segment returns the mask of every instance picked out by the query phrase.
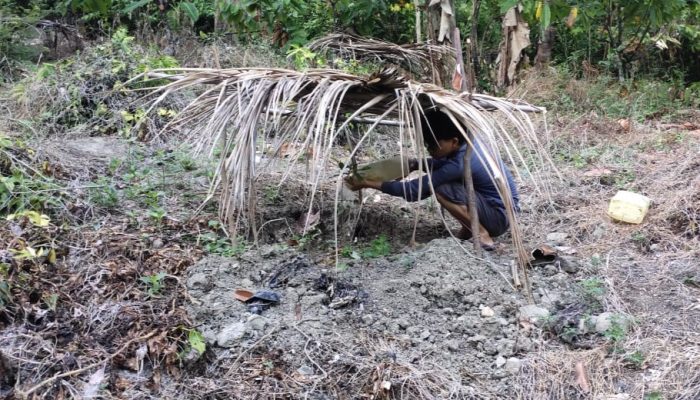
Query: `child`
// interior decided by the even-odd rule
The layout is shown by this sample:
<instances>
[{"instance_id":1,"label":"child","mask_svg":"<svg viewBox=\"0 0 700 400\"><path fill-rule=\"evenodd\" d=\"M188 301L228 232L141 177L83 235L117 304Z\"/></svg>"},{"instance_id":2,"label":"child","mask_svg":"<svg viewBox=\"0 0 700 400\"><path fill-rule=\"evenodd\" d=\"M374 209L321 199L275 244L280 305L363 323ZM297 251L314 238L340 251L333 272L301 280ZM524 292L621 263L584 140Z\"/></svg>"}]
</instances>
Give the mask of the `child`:
<instances>
[{"instance_id":1,"label":"child","mask_svg":"<svg viewBox=\"0 0 700 400\"><path fill-rule=\"evenodd\" d=\"M431 195L430 179L435 190L436 199L447 211L461 223L462 229L457 236L464 241L471 238L471 222L468 208L467 193L464 181L464 157L467 147L465 139L447 114L436 110L425 112L425 118L421 118L421 125L427 149L431 157L425 161L424 170L431 174L408 181L392 181L384 182L358 179L350 176L346 181L351 190L358 190L364 188L373 188L394 196L402 197L409 201L415 201L424 199ZM495 247L493 237L500 236L508 230L509 226L506 216L504 204L499 195L496 187L490 177L488 167L481 162L480 155L483 159L483 151L476 139L470 161L479 223L479 238L484 249L492 251ZM514 208L518 210L519 198L512 175L504 166L502 160L496 159L502 166L511 192ZM418 170L418 161L414 159L409 162L409 169L413 171Z\"/></svg>"}]
</instances>

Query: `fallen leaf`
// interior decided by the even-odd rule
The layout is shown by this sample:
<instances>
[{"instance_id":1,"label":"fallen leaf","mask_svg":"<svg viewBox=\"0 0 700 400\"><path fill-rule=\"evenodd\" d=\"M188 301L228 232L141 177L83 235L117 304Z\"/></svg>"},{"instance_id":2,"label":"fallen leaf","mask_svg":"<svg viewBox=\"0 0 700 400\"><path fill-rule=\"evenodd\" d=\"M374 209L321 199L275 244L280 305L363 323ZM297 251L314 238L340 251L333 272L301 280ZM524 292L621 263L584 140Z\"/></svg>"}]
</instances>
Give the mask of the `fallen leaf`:
<instances>
[{"instance_id":1,"label":"fallen leaf","mask_svg":"<svg viewBox=\"0 0 700 400\"><path fill-rule=\"evenodd\" d=\"M590 386L587 379L585 368L583 362L577 362L575 366L576 383L581 389L585 393L590 393Z\"/></svg>"}]
</instances>

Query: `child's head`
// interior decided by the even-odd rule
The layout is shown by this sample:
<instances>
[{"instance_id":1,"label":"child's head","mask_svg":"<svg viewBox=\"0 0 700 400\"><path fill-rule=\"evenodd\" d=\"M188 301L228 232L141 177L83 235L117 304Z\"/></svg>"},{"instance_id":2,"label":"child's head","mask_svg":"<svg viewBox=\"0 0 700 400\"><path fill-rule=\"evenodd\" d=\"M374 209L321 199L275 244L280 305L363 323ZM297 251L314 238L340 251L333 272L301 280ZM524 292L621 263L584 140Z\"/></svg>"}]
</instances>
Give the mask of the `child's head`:
<instances>
[{"instance_id":1,"label":"child's head","mask_svg":"<svg viewBox=\"0 0 700 400\"><path fill-rule=\"evenodd\" d=\"M428 151L432 157L437 158L447 156L460 148L465 142L465 138L457 127L452 121L448 115L436 109L432 109L427 111L421 116L420 121L425 144Z\"/></svg>"}]
</instances>

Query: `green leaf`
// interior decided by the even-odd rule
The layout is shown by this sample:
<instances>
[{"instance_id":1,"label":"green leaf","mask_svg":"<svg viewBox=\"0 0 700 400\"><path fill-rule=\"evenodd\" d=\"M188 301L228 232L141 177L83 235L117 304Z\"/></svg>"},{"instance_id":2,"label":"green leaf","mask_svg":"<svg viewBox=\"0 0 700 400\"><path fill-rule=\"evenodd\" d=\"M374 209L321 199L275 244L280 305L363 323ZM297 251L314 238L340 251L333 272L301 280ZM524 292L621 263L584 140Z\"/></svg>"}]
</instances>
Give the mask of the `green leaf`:
<instances>
[{"instance_id":1,"label":"green leaf","mask_svg":"<svg viewBox=\"0 0 700 400\"><path fill-rule=\"evenodd\" d=\"M542 25L543 29L545 29L550 26L551 16L551 10L549 4L545 2L543 8Z\"/></svg>"},{"instance_id":2,"label":"green leaf","mask_svg":"<svg viewBox=\"0 0 700 400\"><path fill-rule=\"evenodd\" d=\"M122 13L126 14L130 13L139 8L151 2L153 0L138 0L127 5L122 11Z\"/></svg>"},{"instance_id":3,"label":"green leaf","mask_svg":"<svg viewBox=\"0 0 700 400\"><path fill-rule=\"evenodd\" d=\"M188 340L191 347L197 351L200 355L204 353L206 349L206 344L203 335L198 331L193 329L188 332Z\"/></svg>"},{"instance_id":4,"label":"green leaf","mask_svg":"<svg viewBox=\"0 0 700 400\"><path fill-rule=\"evenodd\" d=\"M200 13L199 15L199 11L197 8L193 3L189 2L181 2L180 4L180 8L185 12L193 24L199 19Z\"/></svg>"}]
</instances>

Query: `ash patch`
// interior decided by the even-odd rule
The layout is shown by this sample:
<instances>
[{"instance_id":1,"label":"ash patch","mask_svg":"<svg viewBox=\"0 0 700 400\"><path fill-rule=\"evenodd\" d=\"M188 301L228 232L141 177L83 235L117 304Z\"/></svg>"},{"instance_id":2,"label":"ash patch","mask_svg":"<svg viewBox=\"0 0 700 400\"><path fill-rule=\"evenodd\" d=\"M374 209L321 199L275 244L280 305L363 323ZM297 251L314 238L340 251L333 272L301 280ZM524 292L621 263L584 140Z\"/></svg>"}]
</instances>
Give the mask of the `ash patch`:
<instances>
[{"instance_id":1,"label":"ash patch","mask_svg":"<svg viewBox=\"0 0 700 400\"><path fill-rule=\"evenodd\" d=\"M316 396L331 395L336 390L375 395L390 386L376 385L390 378L375 376L378 369L391 368L393 381L411 382L407 392L419 397L422 389L435 385L434 389L446 390L445 395L469 396L475 394L493 393L483 398L498 398L510 392L508 376L519 373L529 354L545 343L540 318L575 301L570 296L573 279L565 272L531 270L534 293L538 304L527 306L527 301L502 275L509 275L511 258L488 254L484 260L474 259L448 239L436 239L419 250L406 251L385 258L359 261L343 272L314 264L304 255L289 249L277 250L273 247L247 253L237 260L213 256L203 260L188 270L187 289L193 301L188 311L221 363L237 359L229 368L237 369L246 361L275 359L275 373L265 376L279 386L284 379L301 376ZM282 302L258 315L249 313L245 305L232 297L236 288L276 290ZM417 378L423 368L439 376L439 380L426 372L424 382ZM288 393L303 393L290 389Z\"/></svg>"}]
</instances>

